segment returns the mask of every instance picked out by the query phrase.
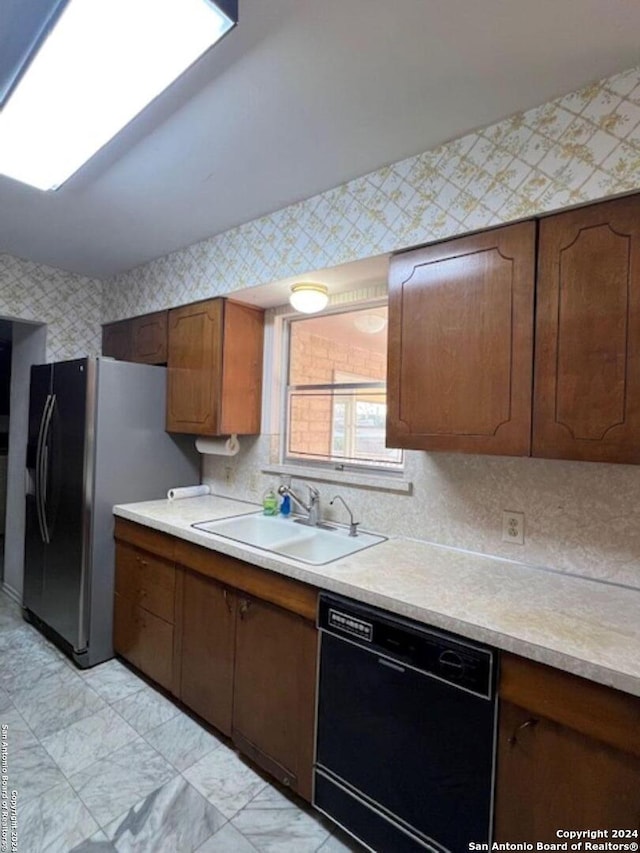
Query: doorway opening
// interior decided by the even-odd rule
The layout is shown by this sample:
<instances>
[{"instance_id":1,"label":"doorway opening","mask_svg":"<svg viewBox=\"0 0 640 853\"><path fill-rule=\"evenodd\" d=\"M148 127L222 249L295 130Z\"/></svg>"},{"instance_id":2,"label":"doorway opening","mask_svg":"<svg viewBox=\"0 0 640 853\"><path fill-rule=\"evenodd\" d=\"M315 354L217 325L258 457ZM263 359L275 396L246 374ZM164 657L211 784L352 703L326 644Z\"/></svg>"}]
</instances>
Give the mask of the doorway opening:
<instances>
[{"instance_id":1,"label":"doorway opening","mask_svg":"<svg viewBox=\"0 0 640 853\"><path fill-rule=\"evenodd\" d=\"M0 572L2 572L4 564L7 481L8 451L9 441L10 401L12 353L12 340L13 326L12 322L5 320L0 320Z\"/></svg>"}]
</instances>

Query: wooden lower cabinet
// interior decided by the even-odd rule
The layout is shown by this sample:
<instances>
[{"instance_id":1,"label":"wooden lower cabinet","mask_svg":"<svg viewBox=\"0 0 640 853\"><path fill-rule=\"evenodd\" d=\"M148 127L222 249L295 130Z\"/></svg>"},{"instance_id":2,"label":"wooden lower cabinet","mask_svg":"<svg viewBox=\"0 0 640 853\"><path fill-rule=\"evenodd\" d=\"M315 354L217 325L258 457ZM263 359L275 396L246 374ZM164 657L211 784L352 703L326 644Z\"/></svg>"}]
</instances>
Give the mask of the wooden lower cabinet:
<instances>
[{"instance_id":1,"label":"wooden lower cabinet","mask_svg":"<svg viewBox=\"0 0 640 853\"><path fill-rule=\"evenodd\" d=\"M180 687L179 694L182 701L200 716L229 737L232 729L233 690L233 662L235 639L236 597L233 592L217 582L184 569L183 575L180 653Z\"/></svg>"},{"instance_id":2,"label":"wooden lower cabinet","mask_svg":"<svg viewBox=\"0 0 640 853\"><path fill-rule=\"evenodd\" d=\"M191 558L194 568L181 567L178 585L179 635L176 643L179 690L177 694L184 704L233 740L238 749L280 781L307 799L311 800L317 649L317 630L313 621L317 592L304 585L225 556L189 545L179 555L183 563Z\"/></svg>"},{"instance_id":3,"label":"wooden lower cabinet","mask_svg":"<svg viewBox=\"0 0 640 853\"><path fill-rule=\"evenodd\" d=\"M317 592L316 588L118 518L116 522L116 572L114 618L114 650L150 678L179 698L185 705L225 735L230 736L238 748L261 767L307 800L311 800L318 631L315 626Z\"/></svg>"},{"instance_id":4,"label":"wooden lower cabinet","mask_svg":"<svg viewBox=\"0 0 640 853\"><path fill-rule=\"evenodd\" d=\"M307 799L311 799L316 677L317 631L314 625L298 615L251 597L239 595L237 613L233 719L232 736L238 747L284 784L291 787Z\"/></svg>"},{"instance_id":5,"label":"wooden lower cabinet","mask_svg":"<svg viewBox=\"0 0 640 853\"><path fill-rule=\"evenodd\" d=\"M559 842L558 829L640 830L640 700L560 671L504 654L498 744L498 769L496 787L495 840L499 842Z\"/></svg>"}]
</instances>

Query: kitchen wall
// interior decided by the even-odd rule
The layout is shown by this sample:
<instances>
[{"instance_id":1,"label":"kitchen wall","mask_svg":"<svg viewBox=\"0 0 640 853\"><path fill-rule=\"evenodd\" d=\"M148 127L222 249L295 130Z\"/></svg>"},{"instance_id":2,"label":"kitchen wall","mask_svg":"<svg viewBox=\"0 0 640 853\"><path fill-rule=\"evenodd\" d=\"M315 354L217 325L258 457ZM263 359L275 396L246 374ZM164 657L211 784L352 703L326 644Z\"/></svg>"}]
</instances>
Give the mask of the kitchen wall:
<instances>
[{"instance_id":1,"label":"kitchen wall","mask_svg":"<svg viewBox=\"0 0 640 853\"><path fill-rule=\"evenodd\" d=\"M420 155L389 166L327 192L160 259L116 278L105 289L104 316L115 319L251 286L620 193L640 189L640 68L635 68ZM414 452L406 454L406 476L414 485L410 495L343 486L338 487L366 528L416 537L640 588L640 467ZM232 459L204 458L204 480L221 493L256 501L275 476L255 473L274 459L278 434L243 440L241 455ZM502 509L523 511L526 516L526 542L523 547L500 542ZM320 484L323 498L331 497L336 487Z\"/></svg>"},{"instance_id":2,"label":"kitchen wall","mask_svg":"<svg viewBox=\"0 0 640 853\"><path fill-rule=\"evenodd\" d=\"M388 166L326 192L159 259L115 278L105 289L105 318L118 319L348 262L600 198L640 188L640 66L431 150Z\"/></svg>"},{"instance_id":3,"label":"kitchen wall","mask_svg":"<svg viewBox=\"0 0 640 853\"><path fill-rule=\"evenodd\" d=\"M5 254L0 253L0 316L8 318L47 324L47 357L49 361L73 358L100 353L101 344L102 302L102 282Z\"/></svg>"}]
</instances>

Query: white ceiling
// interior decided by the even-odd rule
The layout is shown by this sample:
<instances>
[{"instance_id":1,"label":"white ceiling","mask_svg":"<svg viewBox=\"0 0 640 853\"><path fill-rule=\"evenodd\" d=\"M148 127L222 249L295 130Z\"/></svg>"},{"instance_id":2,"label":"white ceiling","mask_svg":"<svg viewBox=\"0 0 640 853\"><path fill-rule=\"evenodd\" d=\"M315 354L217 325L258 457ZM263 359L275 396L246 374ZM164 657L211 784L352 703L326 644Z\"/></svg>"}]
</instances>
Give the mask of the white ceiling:
<instances>
[{"instance_id":1,"label":"white ceiling","mask_svg":"<svg viewBox=\"0 0 640 853\"><path fill-rule=\"evenodd\" d=\"M431 147L639 62L640 3L635 0L240 0L240 25L57 192L45 194L0 177L0 251L94 276L107 277Z\"/></svg>"}]
</instances>

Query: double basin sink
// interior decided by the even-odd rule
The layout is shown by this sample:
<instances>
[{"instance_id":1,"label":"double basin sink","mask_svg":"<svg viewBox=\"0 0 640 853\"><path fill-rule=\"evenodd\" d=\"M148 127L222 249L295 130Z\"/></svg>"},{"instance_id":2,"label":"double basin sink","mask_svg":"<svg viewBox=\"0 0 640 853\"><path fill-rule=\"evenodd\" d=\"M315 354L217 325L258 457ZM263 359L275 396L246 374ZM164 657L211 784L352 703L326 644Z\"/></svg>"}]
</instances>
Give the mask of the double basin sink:
<instances>
[{"instance_id":1,"label":"double basin sink","mask_svg":"<svg viewBox=\"0 0 640 853\"><path fill-rule=\"evenodd\" d=\"M192 525L194 528L286 557L314 565L323 565L385 541L386 537L361 531L355 536L350 536L348 529L340 526L326 525L322 527L305 525L300 519L279 516L269 517L259 512L215 520L199 522Z\"/></svg>"}]
</instances>

